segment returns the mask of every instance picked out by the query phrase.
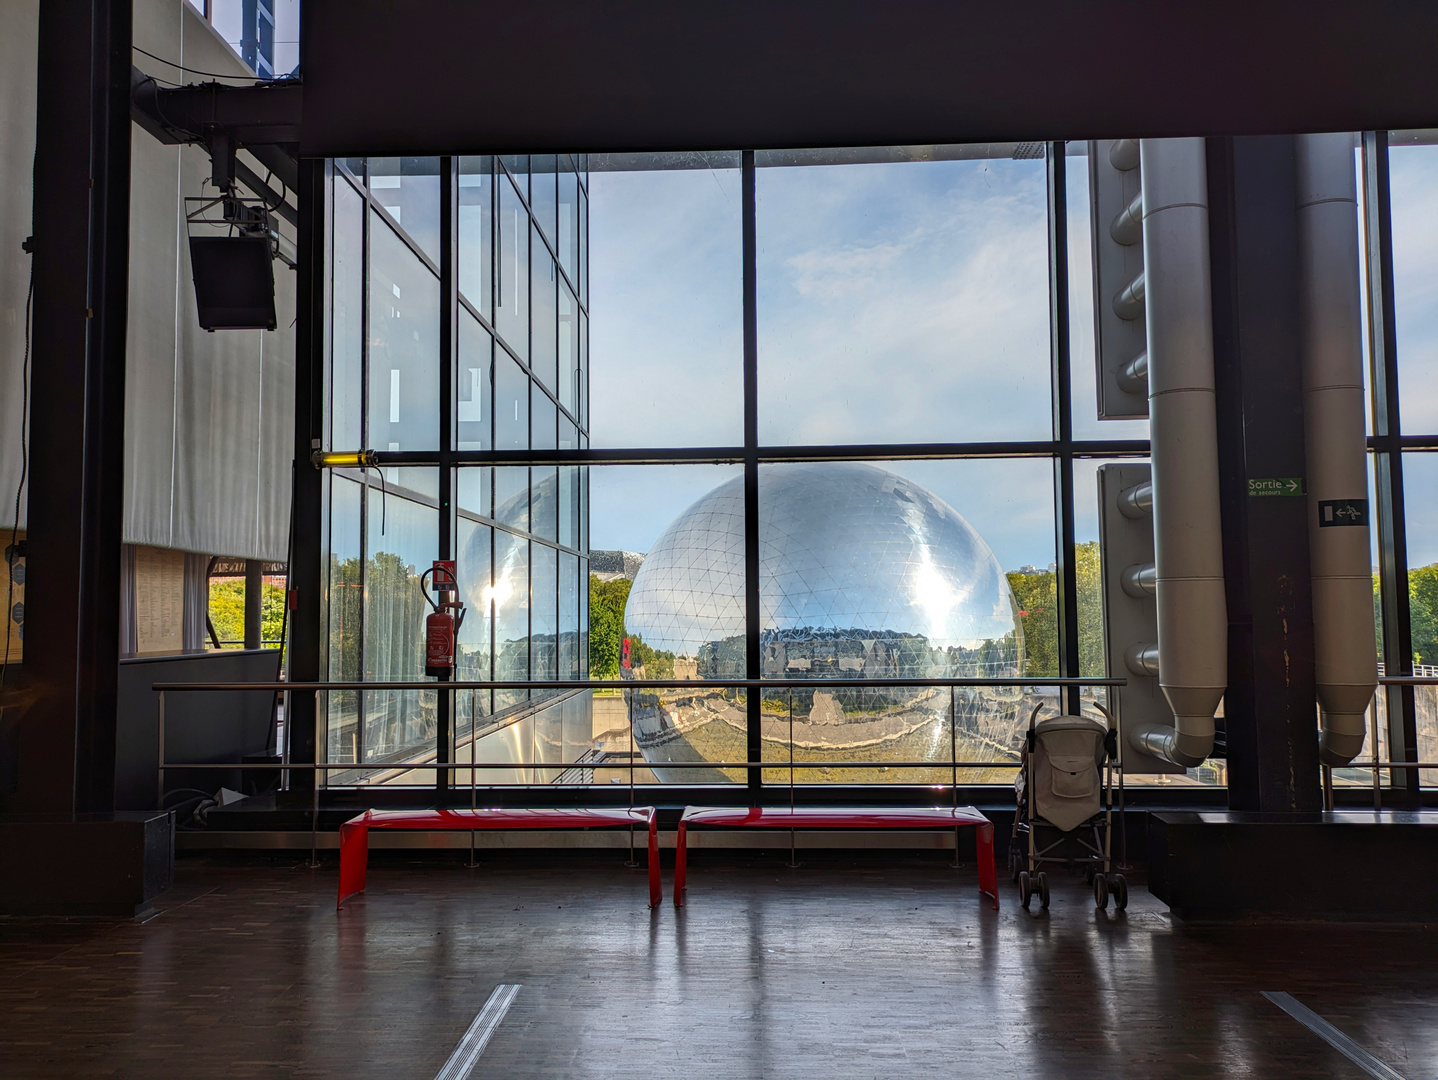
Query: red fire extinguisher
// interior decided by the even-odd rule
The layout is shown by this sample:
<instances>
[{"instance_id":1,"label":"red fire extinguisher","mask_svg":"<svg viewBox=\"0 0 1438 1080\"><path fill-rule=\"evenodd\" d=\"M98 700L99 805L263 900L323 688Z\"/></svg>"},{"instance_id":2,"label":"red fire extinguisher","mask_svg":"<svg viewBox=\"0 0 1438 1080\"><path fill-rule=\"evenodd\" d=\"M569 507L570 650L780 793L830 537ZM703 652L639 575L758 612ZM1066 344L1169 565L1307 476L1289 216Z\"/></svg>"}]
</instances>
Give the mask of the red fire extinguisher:
<instances>
[{"instance_id":1,"label":"red fire extinguisher","mask_svg":"<svg viewBox=\"0 0 1438 1080\"><path fill-rule=\"evenodd\" d=\"M455 560L436 560L430 569L422 574L420 582L422 593L432 609L426 620L425 675L444 678L452 674L455 666L457 634L463 622L465 612L464 605L458 598ZM434 596L426 587L426 581L432 587Z\"/></svg>"}]
</instances>

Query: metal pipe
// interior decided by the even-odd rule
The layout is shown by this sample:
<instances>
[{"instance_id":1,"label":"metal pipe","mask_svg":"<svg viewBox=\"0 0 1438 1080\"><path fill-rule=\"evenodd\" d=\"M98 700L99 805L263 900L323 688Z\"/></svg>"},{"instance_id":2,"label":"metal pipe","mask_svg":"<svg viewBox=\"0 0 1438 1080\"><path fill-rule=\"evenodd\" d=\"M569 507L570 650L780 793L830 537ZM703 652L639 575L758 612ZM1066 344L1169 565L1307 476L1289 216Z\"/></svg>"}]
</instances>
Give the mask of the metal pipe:
<instances>
[{"instance_id":1,"label":"metal pipe","mask_svg":"<svg viewBox=\"0 0 1438 1080\"><path fill-rule=\"evenodd\" d=\"M1124 569L1120 577L1121 587L1126 594L1136 599L1152 598L1156 593L1156 566L1152 563L1132 565Z\"/></svg>"},{"instance_id":2,"label":"metal pipe","mask_svg":"<svg viewBox=\"0 0 1438 1080\"><path fill-rule=\"evenodd\" d=\"M1153 499L1153 489L1151 481L1145 481L1119 492L1118 507L1122 515L1133 520L1141 520L1152 515Z\"/></svg>"},{"instance_id":3,"label":"metal pipe","mask_svg":"<svg viewBox=\"0 0 1438 1080\"><path fill-rule=\"evenodd\" d=\"M1135 139L1118 139L1113 142L1110 148L1110 161L1114 168L1122 172L1127 172L1139 167L1140 161L1140 150L1139 141Z\"/></svg>"},{"instance_id":4,"label":"metal pipe","mask_svg":"<svg viewBox=\"0 0 1438 1080\"><path fill-rule=\"evenodd\" d=\"M1110 234L1113 240L1122 246L1131 246L1141 242L1143 213L1142 206L1142 192L1140 191L1120 213L1111 221Z\"/></svg>"},{"instance_id":5,"label":"metal pipe","mask_svg":"<svg viewBox=\"0 0 1438 1080\"><path fill-rule=\"evenodd\" d=\"M1130 321L1136 320L1145 313L1146 280L1146 271L1140 271L1137 276L1116 294L1113 299L1113 308L1116 315L1123 320Z\"/></svg>"},{"instance_id":6,"label":"metal pipe","mask_svg":"<svg viewBox=\"0 0 1438 1080\"><path fill-rule=\"evenodd\" d=\"M1211 754L1215 731L1214 714L1227 685L1227 619L1222 560L1208 229L1209 222L1205 141L1201 138L1141 140L1145 272L1153 287L1145 291L1149 390L1160 684L1175 715L1174 727L1151 723L1128 728L1131 746L1184 768L1196 766Z\"/></svg>"},{"instance_id":7,"label":"metal pipe","mask_svg":"<svg viewBox=\"0 0 1438 1080\"><path fill-rule=\"evenodd\" d=\"M269 769L308 770L316 772L453 770L471 768L470 762L410 762L348 763L292 763L288 765L273 763L166 763L165 768L202 770ZM942 759L923 761L875 760L803 761L796 763L803 767L852 767L885 766L897 768L929 768L942 766ZM565 763L538 763L547 767L562 770L579 768L638 769L649 768L648 763L641 759L637 765L589 761ZM693 763L708 768L753 768L782 769L787 764L783 761L704 761ZM955 766L962 768L1019 767L1018 761L957 761ZM535 763L482 762L484 769L527 769L535 767ZM1431 763L1417 763L1413 767L1436 767Z\"/></svg>"},{"instance_id":8,"label":"metal pipe","mask_svg":"<svg viewBox=\"0 0 1438 1080\"><path fill-rule=\"evenodd\" d=\"M1121 388L1127 392L1147 396L1149 375L1148 366L1148 355L1146 351L1140 353L1121 369L1116 378Z\"/></svg>"},{"instance_id":9,"label":"metal pipe","mask_svg":"<svg viewBox=\"0 0 1438 1080\"><path fill-rule=\"evenodd\" d=\"M1359 754L1365 741L1365 714L1378 684L1369 533L1359 254L1353 135L1341 133L1299 136L1296 141L1301 344L1316 686L1320 712L1320 758L1325 766L1343 766Z\"/></svg>"},{"instance_id":10,"label":"metal pipe","mask_svg":"<svg viewBox=\"0 0 1438 1080\"><path fill-rule=\"evenodd\" d=\"M1150 643L1137 643L1129 647L1125 653L1125 663L1129 671L1138 676L1145 677L1160 676L1160 662L1158 645Z\"/></svg>"}]
</instances>

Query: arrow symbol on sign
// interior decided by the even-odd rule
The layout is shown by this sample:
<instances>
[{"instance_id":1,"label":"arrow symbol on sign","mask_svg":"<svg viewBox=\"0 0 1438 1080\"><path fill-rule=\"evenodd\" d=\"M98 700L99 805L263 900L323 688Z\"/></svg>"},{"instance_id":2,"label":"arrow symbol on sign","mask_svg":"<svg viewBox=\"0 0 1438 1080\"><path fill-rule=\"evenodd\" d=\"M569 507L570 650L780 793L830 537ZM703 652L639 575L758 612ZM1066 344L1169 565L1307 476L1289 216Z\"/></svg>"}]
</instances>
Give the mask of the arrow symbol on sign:
<instances>
[{"instance_id":1,"label":"arrow symbol on sign","mask_svg":"<svg viewBox=\"0 0 1438 1080\"><path fill-rule=\"evenodd\" d=\"M1286 481L1288 494L1297 494L1300 489L1300 482L1296 479L1289 479Z\"/></svg>"}]
</instances>

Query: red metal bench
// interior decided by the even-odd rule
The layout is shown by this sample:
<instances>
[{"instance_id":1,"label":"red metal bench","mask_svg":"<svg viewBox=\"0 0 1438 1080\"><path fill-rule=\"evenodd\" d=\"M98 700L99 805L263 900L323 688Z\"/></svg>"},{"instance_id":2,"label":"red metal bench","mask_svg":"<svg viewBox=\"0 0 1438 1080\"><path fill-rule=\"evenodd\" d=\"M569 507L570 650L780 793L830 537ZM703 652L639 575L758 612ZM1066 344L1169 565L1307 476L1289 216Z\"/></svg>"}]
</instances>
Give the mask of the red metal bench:
<instances>
[{"instance_id":1,"label":"red metal bench","mask_svg":"<svg viewBox=\"0 0 1438 1080\"><path fill-rule=\"evenodd\" d=\"M365 891L368 856L368 834L371 829L430 830L473 830L582 829L646 826L648 833L648 867L650 907L657 907L661 901L656 812L652 806L631 808L569 809L442 809L393 811L369 810L342 825L340 831L340 878L337 908L351 897Z\"/></svg>"},{"instance_id":2,"label":"red metal bench","mask_svg":"<svg viewBox=\"0 0 1438 1080\"><path fill-rule=\"evenodd\" d=\"M879 808L805 807L742 808L689 807L684 812L678 826L674 888L674 904L681 907L686 884L687 834L689 826L738 828L897 829L956 829L963 826L975 825L980 893L992 898L994 910L998 910L998 891L994 847L994 826L987 818L973 807Z\"/></svg>"}]
</instances>

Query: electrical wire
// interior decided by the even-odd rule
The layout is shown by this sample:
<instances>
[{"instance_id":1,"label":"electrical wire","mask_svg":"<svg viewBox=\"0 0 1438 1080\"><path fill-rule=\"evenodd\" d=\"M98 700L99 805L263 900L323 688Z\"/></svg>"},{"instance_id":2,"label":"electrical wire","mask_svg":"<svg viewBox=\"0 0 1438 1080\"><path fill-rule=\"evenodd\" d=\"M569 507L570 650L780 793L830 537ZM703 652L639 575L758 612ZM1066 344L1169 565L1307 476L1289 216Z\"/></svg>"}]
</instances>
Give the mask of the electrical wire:
<instances>
[{"instance_id":1,"label":"electrical wire","mask_svg":"<svg viewBox=\"0 0 1438 1080\"><path fill-rule=\"evenodd\" d=\"M3 659L0 663L0 700L2 700L11 652L9 624L13 607L16 563L19 557L17 548L19 511L28 472L28 409L29 399L28 382L31 347L33 296L34 292L34 251L30 250L30 267L25 309L24 348L22 365L21 422L20 428L21 470L14 503L14 514L10 542L6 549L7 579L7 599L4 616L5 629L5 643ZM4 707L0 704L0 717L4 712Z\"/></svg>"},{"instance_id":2,"label":"electrical wire","mask_svg":"<svg viewBox=\"0 0 1438 1080\"><path fill-rule=\"evenodd\" d=\"M138 46L131 46L134 50L149 58L190 74L199 75L213 78L241 80L248 83L261 82L281 82L294 81L295 76L288 75L267 78L265 77L216 73L188 67L152 53Z\"/></svg>"}]
</instances>

